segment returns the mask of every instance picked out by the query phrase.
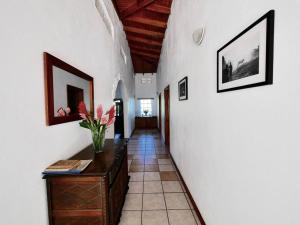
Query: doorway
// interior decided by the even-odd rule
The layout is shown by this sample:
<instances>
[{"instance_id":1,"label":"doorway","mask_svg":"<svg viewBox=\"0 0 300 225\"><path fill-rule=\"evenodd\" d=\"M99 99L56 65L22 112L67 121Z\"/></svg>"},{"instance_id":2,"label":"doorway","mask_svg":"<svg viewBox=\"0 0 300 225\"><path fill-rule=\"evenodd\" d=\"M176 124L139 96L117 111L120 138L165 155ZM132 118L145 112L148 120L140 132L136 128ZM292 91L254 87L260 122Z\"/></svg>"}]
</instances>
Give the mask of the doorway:
<instances>
[{"instance_id":1,"label":"doorway","mask_svg":"<svg viewBox=\"0 0 300 225\"><path fill-rule=\"evenodd\" d=\"M159 107L158 105L159 109L159 122L158 127L161 134L161 92L159 95Z\"/></svg>"},{"instance_id":2,"label":"doorway","mask_svg":"<svg viewBox=\"0 0 300 225\"><path fill-rule=\"evenodd\" d=\"M121 99L114 99L115 104L116 108L116 113L114 126L115 138L119 138L122 139L124 138L124 115L123 104L123 100Z\"/></svg>"},{"instance_id":3,"label":"doorway","mask_svg":"<svg viewBox=\"0 0 300 225\"><path fill-rule=\"evenodd\" d=\"M170 90L169 86L167 86L164 91L164 95L165 111L165 143L168 147L170 144Z\"/></svg>"},{"instance_id":4,"label":"doorway","mask_svg":"<svg viewBox=\"0 0 300 225\"><path fill-rule=\"evenodd\" d=\"M78 114L78 106L80 102L84 101L84 93L83 89L74 86L68 85L67 86L67 104L71 111L69 111L73 114Z\"/></svg>"}]
</instances>

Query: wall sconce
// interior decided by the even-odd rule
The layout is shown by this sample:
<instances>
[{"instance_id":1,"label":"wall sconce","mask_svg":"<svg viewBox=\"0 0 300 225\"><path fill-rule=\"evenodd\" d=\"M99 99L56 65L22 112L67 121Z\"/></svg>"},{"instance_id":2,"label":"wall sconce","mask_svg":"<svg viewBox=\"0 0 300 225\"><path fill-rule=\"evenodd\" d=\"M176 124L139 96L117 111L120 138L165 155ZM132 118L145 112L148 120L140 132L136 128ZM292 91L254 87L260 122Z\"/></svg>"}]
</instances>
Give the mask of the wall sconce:
<instances>
[{"instance_id":1,"label":"wall sconce","mask_svg":"<svg viewBox=\"0 0 300 225\"><path fill-rule=\"evenodd\" d=\"M205 29L203 26L202 28L200 28L194 31L192 35L194 43L197 45L200 45L202 42L204 37Z\"/></svg>"}]
</instances>

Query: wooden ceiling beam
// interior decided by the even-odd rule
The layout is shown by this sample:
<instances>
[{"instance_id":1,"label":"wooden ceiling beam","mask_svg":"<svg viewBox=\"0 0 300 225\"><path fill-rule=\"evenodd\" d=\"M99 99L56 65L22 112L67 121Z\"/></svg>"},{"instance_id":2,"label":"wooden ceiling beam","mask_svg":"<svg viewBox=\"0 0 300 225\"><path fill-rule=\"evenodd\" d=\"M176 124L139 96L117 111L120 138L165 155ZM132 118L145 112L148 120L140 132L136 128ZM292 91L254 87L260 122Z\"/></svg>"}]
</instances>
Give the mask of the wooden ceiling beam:
<instances>
[{"instance_id":1,"label":"wooden ceiling beam","mask_svg":"<svg viewBox=\"0 0 300 225\"><path fill-rule=\"evenodd\" d=\"M127 39L131 40L131 38L139 38L149 42L152 42L157 43L157 44L162 42L162 40L160 37L159 39L149 36L141 34L136 34L128 32L126 32L126 35Z\"/></svg>"},{"instance_id":2,"label":"wooden ceiling beam","mask_svg":"<svg viewBox=\"0 0 300 225\"><path fill-rule=\"evenodd\" d=\"M155 73L156 71L157 65L157 61L154 61L154 59L138 55L132 54L131 55L133 59L134 65L134 69L135 73Z\"/></svg>"},{"instance_id":3,"label":"wooden ceiling beam","mask_svg":"<svg viewBox=\"0 0 300 225\"><path fill-rule=\"evenodd\" d=\"M136 55L145 56L150 58L157 59L158 60L160 56L159 55L155 55L148 53L140 52L132 49L131 52L131 53Z\"/></svg>"},{"instance_id":4,"label":"wooden ceiling beam","mask_svg":"<svg viewBox=\"0 0 300 225\"><path fill-rule=\"evenodd\" d=\"M159 20L149 19L141 17L130 17L125 19L128 21L135 22L137 23L149 25L161 28L166 28L167 26L167 22L161 21Z\"/></svg>"},{"instance_id":5,"label":"wooden ceiling beam","mask_svg":"<svg viewBox=\"0 0 300 225\"><path fill-rule=\"evenodd\" d=\"M132 15L138 11L142 9L155 2L155 0L139 0L137 4L134 4L130 6L123 11L121 13L121 19L124 19Z\"/></svg>"},{"instance_id":6,"label":"wooden ceiling beam","mask_svg":"<svg viewBox=\"0 0 300 225\"><path fill-rule=\"evenodd\" d=\"M131 53L132 58L137 59L138 59L137 61L147 60L148 61L152 63L154 64L152 65L156 65L158 62L158 60L150 57L138 55L134 53Z\"/></svg>"},{"instance_id":7,"label":"wooden ceiling beam","mask_svg":"<svg viewBox=\"0 0 300 225\"><path fill-rule=\"evenodd\" d=\"M125 31L139 34L147 35L153 37L159 38L163 38L164 37L164 33L159 32L155 31L148 30L140 28L125 26L124 29Z\"/></svg>"},{"instance_id":8,"label":"wooden ceiling beam","mask_svg":"<svg viewBox=\"0 0 300 225\"><path fill-rule=\"evenodd\" d=\"M168 20L168 15L159 13L157 12L155 12L147 10L147 8L144 8L144 9L137 12L133 15L130 17L140 17L150 19L156 20L164 22L167 22Z\"/></svg>"},{"instance_id":9,"label":"wooden ceiling beam","mask_svg":"<svg viewBox=\"0 0 300 225\"><path fill-rule=\"evenodd\" d=\"M123 24L124 26L135 27L137 28L149 30L157 32L165 33L166 28L162 28L155 26L145 24L132 21L124 20L123 19Z\"/></svg>"},{"instance_id":10,"label":"wooden ceiling beam","mask_svg":"<svg viewBox=\"0 0 300 225\"><path fill-rule=\"evenodd\" d=\"M126 31L126 33L125 31L127 37L131 36L132 37L141 38L146 40L150 40L160 42L164 41L163 40L163 38L157 38L152 36L141 34L134 33Z\"/></svg>"},{"instance_id":11,"label":"wooden ceiling beam","mask_svg":"<svg viewBox=\"0 0 300 225\"><path fill-rule=\"evenodd\" d=\"M132 44L129 44L131 50L132 49L139 51L143 51L155 54L159 54L160 56L161 51L157 49L151 49L136 45Z\"/></svg>"},{"instance_id":12,"label":"wooden ceiling beam","mask_svg":"<svg viewBox=\"0 0 300 225\"><path fill-rule=\"evenodd\" d=\"M158 62L158 60L145 56L143 56L132 53L133 58L139 58L139 60L141 60L146 61L150 63L154 66L157 66Z\"/></svg>"},{"instance_id":13,"label":"wooden ceiling beam","mask_svg":"<svg viewBox=\"0 0 300 225\"><path fill-rule=\"evenodd\" d=\"M132 47L131 51L138 54L139 53L141 54L139 55L147 56L151 57L155 59L159 59L160 55L160 54L149 52L141 51L137 49L133 48Z\"/></svg>"},{"instance_id":14,"label":"wooden ceiling beam","mask_svg":"<svg viewBox=\"0 0 300 225\"><path fill-rule=\"evenodd\" d=\"M130 49L130 52L135 73L136 72L156 72L161 52L162 44L166 29L167 28L168 18L171 11L171 6L172 0L112 0L121 21L122 21Z\"/></svg>"},{"instance_id":15,"label":"wooden ceiling beam","mask_svg":"<svg viewBox=\"0 0 300 225\"><path fill-rule=\"evenodd\" d=\"M157 41L150 40L142 38L134 37L127 35L127 40L141 43L149 45L161 47L162 45L162 43Z\"/></svg>"},{"instance_id":16,"label":"wooden ceiling beam","mask_svg":"<svg viewBox=\"0 0 300 225\"><path fill-rule=\"evenodd\" d=\"M154 4L152 4L146 7L146 10L156 13L160 13L162 14L169 15L171 10L170 9L170 8L156 4L155 2Z\"/></svg>"},{"instance_id":17,"label":"wooden ceiling beam","mask_svg":"<svg viewBox=\"0 0 300 225\"><path fill-rule=\"evenodd\" d=\"M157 50L160 51L161 51L161 46L146 45L143 43L130 40L128 40L129 47L130 46L135 46L142 47L146 49L157 51Z\"/></svg>"},{"instance_id":18,"label":"wooden ceiling beam","mask_svg":"<svg viewBox=\"0 0 300 225\"><path fill-rule=\"evenodd\" d=\"M150 58L150 59L146 57L141 57L141 59L153 65L154 66L158 65L157 64L157 61Z\"/></svg>"}]
</instances>

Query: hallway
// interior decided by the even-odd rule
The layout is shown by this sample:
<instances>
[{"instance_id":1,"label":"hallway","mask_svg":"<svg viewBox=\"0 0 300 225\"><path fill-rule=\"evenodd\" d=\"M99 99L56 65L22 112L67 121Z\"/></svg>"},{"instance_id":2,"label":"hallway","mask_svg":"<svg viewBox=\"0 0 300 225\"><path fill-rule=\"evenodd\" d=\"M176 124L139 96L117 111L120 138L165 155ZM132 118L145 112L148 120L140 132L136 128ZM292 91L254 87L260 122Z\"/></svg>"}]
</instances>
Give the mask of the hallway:
<instances>
[{"instance_id":1,"label":"hallway","mask_svg":"<svg viewBox=\"0 0 300 225\"><path fill-rule=\"evenodd\" d=\"M120 225L201 225L199 221L196 222L197 217L191 203L173 164L167 149L160 138L160 134L155 130L137 130L128 143L128 163L130 179L129 189L123 209Z\"/></svg>"},{"instance_id":2,"label":"hallway","mask_svg":"<svg viewBox=\"0 0 300 225\"><path fill-rule=\"evenodd\" d=\"M1 151L2 184L0 190L1 224L12 225L300 225L300 140L300 66L296 66L300 49L300 0L281 1L275 0L91 0L18 1L1 1L0 13L1 23L1 63L2 81L0 85L1 111L0 147Z\"/></svg>"}]
</instances>

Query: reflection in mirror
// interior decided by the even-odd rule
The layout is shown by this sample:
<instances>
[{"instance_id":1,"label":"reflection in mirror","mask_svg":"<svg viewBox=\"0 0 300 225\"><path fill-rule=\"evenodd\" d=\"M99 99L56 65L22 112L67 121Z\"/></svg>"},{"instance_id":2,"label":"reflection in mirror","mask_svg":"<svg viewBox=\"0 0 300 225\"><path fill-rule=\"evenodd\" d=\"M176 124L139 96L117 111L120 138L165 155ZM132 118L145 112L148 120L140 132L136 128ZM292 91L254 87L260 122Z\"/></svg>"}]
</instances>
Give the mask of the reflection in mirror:
<instances>
[{"instance_id":1,"label":"reflection in mirror","mask_svg":"<svg viewBox=\"0 0 300 225\"><path fill-rule=\"evenodd\" d=\"M55 66L53 66L53 71L54 105L54 112L53 112L55 116L64 116L58 112L61 109L65 111L65 116L70 115L78 113L77 106L81 101L85 102L88 109L90 108L90 98L89 81L88 81Z\"/></svg>"},{"instance_id":2,"label":"reflection in mirror","mask_svg":"<svg viewBox=\"0 0 300 225\"><path fill-rule=\"evenodd\" d=\"M44 53L45 69L46 103L46 108L47 124L52 125L71 121L80 120L78 113L78 106L81 101L83 101L92 115L94 110L93 105L93 78L79 70L53 56L47 53Z\"/></svg>"}]
</instances>

